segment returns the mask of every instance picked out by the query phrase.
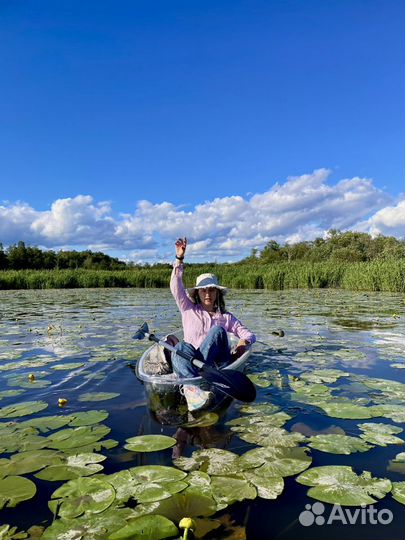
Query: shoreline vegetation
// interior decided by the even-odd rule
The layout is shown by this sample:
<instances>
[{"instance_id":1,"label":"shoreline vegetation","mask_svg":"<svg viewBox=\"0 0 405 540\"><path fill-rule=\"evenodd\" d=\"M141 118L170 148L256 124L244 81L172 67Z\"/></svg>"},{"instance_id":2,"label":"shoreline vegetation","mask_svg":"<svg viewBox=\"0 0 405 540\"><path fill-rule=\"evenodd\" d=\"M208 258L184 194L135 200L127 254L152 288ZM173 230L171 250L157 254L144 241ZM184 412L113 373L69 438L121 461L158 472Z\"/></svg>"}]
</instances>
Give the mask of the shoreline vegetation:
<instances>
[{"instance_id":1,"label":"shoreline vegetation","mask_svg":"<svg viewBox=\"0 0 405 540\"><path fill-rule=\"evenodd\" d=\"M405 292L405 240L383 236L372 237L366 233L332 230L325 237L293 244L280 245L271 239L262 250L253 249L249 257L233 263L220 263L186 264L185 281L187 287L194 285L196 276L206 272L215 272L225 286L236 289L265 289L269 290L327 288L338 288L357 291ZM154 287L165 288L169 286L171 264L166 263L148 264L137 264L122 261L100 252L84 251L62 251L42 250L36 247L28 247L21 241L5 249L0 243L0 290L71 288L123 287L146 288Z\"/></svg>"},{"instance_id":2,"label":"shoreline vegetation","mask_svg":"<svg viewBox=\"0 0 405 540\"><path fill-rule=\"evenodd\" d=\"M348 290L361 291L405 292L405 261L392 260L348 263L324 262L316 263L304 262L276 263L261 265L251 263L192 265L188 265L185 274L185 283L187 287L193 286L197 275L207 272L214 272L225 286L235 289L265 289L269 290L327 288L339 288ZM0 290L71 288L108 288L112 287L155 288L168 288L170 279L171 267L167 264L166 267L131 268L120 270L92 270L84 269L42 270L6 270L0 272Z\"/></svg>"}]
</instances>

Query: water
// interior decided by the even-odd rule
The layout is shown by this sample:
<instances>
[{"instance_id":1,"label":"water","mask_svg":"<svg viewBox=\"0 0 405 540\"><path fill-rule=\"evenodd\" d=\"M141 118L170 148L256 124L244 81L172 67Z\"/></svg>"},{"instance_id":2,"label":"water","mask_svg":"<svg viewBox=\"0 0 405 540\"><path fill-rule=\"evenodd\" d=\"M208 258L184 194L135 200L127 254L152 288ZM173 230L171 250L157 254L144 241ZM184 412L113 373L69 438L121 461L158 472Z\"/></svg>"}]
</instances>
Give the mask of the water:
<instances>
[{"instance_id":1,"label":"water","mask_svg":"<svg viewBox=\"0 0 405 540\"><path fill-rule=\"evenodd\" d=\"M159 464L172 465L172 449L147 454L127 452L122 445L126 438L142 434L164 434L178 437L175 454L189 456L196 449L206 447L224 448L240 454L255 446L238 438L224 423L240 415L238 403L233 403L217 425L207 428L185 429L156 422L147 409L143 387L135 377L131 368L148 344L130 338L144 319L159 336L179 331L181 323L179 314L169 291L160 289L90 289L86 290L0 291L0 390L23 389L23 394L1 398L0 408L23 401L45 400L49 406L43 412L14 419L20 422L36 416L69 414L90 409L106 409L110 416L103 422L112 429L108 437L120 441L118 446L105 451L104 472L108 474L134 465ZM357 374L403 382L402 371L398 366L404 363L405 328L403 324L405 309L403 298L398 294L362 293L328 290L304 291L232 291L227 298L227 307L256 333L262 343L256 345L247 370L253 374L268 370L278 370L283 384L259 389L257 402L272 402L293 417L283 427L307 436L344 430L347 435L358 435L357 425L362 422L377 422L404 427L389 419L351 420L328 417L315 406L294 401L288 386L288 375L298 376L304 371L316 368L336 368L352 374L335 382L341 395L351 399L375 397L376 391L365 387L355 378ZM282 494L275 500L258 499L232 504L218 515L229 514L236 524L245 528L248 540L278 539L283 540L336 538L400 539L404 537L403 507L389 495L373 505L377 510L388 509L393 513L393 521L389 524L322 525L302 526L298 518L307 505L317 502L307 496L308 487L297 483L294 477L288 477ZM313 465L351 465L357 474L365 470L395 482L404 480L405 466L393 467L388 462L405 449L400 445L376 446L367 452L341 455L311 450ZM36 483L38 491L35 497L12 508L2 509L1 521L25 530L32 525L49 525L53 519L47 505L52 493L62 483L42 481L27 474ZM114 392L120 395L110 400L95 402L78 401L79 395L89 392ZM26 383L30 372L52 384L43 387ZM72 370L56 370L51 366L71 362L84 364ZM285 331L285 338L274 337L271 332L279 328ZM59 397L69 400L65 408L58 407ZM333 507L325 504L325 517Z\"/></svg>"}]
</instances>

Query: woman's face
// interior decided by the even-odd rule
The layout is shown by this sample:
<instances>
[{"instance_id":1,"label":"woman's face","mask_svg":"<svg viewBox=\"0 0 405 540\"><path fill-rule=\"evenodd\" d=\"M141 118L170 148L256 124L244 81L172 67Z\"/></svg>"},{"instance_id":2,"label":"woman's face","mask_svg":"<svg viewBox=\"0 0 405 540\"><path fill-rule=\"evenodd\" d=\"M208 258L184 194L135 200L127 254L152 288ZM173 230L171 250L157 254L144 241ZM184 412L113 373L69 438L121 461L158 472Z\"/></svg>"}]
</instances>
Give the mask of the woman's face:
<instances>
[{"instance_id":1,"label":"woman's face","mask_svg":"<svg viewBox=\"0 0 405 540\"><path fill-rule=\"evenodd\" d=\"M217 289L213 287L208 287L210 288L204 288L198 289L198 293L201 303L204 307L208 309L212 309L217 298L218 293Z\"/></svg>"}]
</instances>

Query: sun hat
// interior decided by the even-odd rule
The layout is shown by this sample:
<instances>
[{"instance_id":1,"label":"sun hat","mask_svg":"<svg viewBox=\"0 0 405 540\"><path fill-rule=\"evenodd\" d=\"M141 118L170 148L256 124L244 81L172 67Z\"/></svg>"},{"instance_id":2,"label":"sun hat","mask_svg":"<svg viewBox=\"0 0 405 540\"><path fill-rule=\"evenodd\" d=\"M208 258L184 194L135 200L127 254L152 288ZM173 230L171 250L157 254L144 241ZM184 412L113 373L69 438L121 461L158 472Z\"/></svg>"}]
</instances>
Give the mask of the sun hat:
<instances>
[{"instance_id":1,"label":"sun hat","mask_svg":"<svg viewBox=\"0 0 405 540\"><path fill-rule=\"evenodd\" d=\"M219 285L218 278L214 274L210 273L205 273L200 275L196 279L196 283L195 287L187 289L189 294L193 294L197 289L208 288L216 288L220 290L225 294L227 293L227 288L223 286Z\"/></svg>"}]
</instances>

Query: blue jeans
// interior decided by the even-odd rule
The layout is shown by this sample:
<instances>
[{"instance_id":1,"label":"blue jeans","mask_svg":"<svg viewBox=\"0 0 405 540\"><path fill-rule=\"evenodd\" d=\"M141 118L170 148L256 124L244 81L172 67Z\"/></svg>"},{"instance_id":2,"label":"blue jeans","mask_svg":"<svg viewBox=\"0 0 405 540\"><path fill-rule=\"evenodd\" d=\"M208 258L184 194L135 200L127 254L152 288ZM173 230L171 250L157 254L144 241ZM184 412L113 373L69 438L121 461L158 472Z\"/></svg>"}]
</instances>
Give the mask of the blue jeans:
<instances>
[{"instance_id":1,"label":"blue jeans","mask_svg":"<svg viewBox=\"0 0 405 540\"><path fill-rule=\"evenodd\" d=\"M192 345L186 342L181 342L176 345L176 349L186 354L191 358L196 358L212 366L226 365L231 362L231 356L229 348L227 334L224 328L217 326L213 326L210 330L198 350ZM173 352L172 357L173 371L180 377L193 377L198 376L199 372L198 368L192 365L190 361Z\"/></svg>"}]
</instances>

